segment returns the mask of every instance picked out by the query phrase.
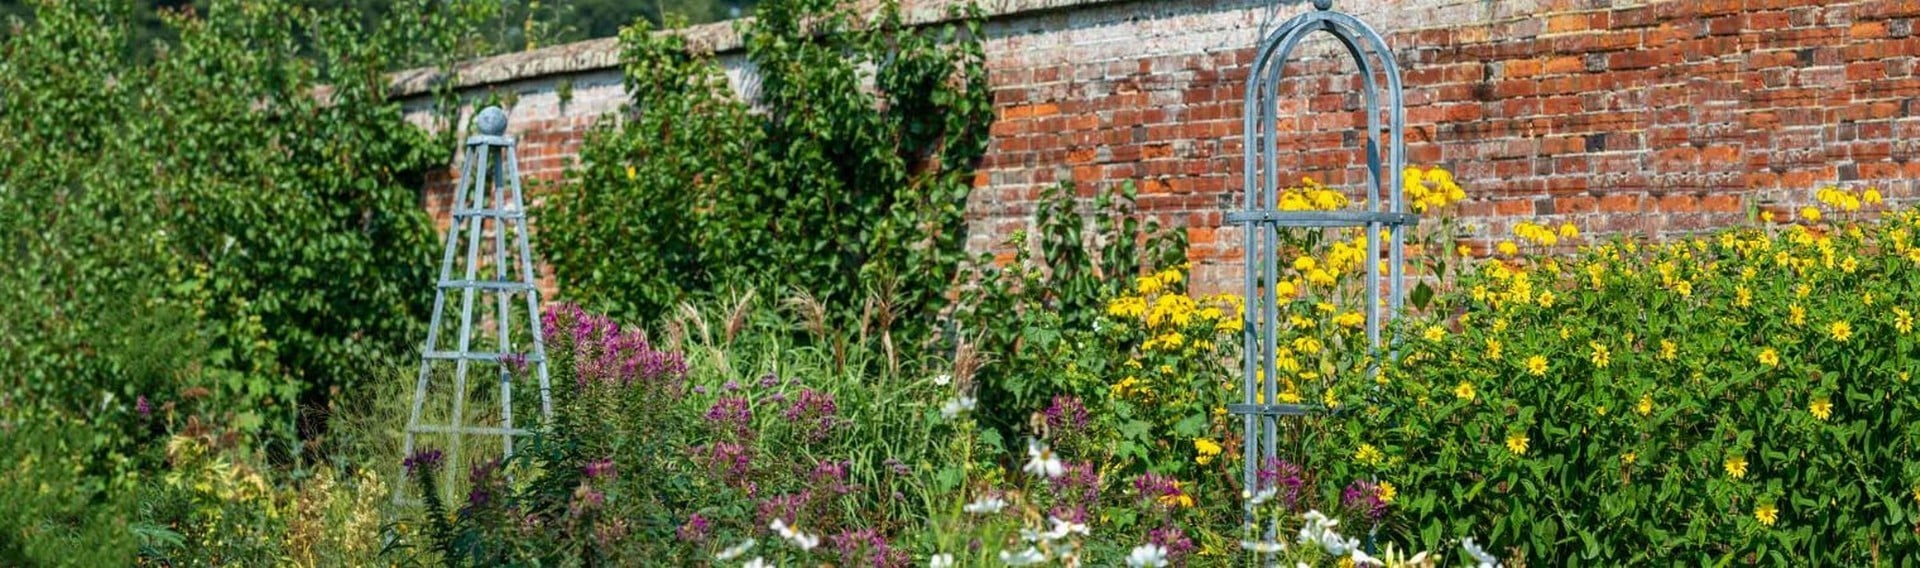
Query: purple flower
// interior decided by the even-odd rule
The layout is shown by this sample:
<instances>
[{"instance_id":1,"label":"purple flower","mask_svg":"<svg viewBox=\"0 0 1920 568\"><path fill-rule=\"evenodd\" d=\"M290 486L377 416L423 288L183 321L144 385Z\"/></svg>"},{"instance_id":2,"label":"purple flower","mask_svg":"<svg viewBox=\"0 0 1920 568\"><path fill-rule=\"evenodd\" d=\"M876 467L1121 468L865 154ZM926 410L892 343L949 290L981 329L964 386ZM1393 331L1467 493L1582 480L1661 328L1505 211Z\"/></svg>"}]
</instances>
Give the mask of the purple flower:
<instances>
[{"instance_id":1,"label":"purple flower","mask_svg":"<svg viewBox=\"0 0 1920 568\"><path fill-rule=\"evenodd\" d=\"M737 443L722 441L709 446L695 447L694 451L704 459L709 470L715 475L730 483L741 480L750 470L752 455L749 449Z\"/></svg>"},{"instance_id":2,"label":"purple flower","mask_svg":"<svg viewBox=\"0 0 1920 568\"><path fill-rule=\"evenodd\" d=\"M911 473L911 469L904 463L893 457L889 457L882 463L887 467L895 474L904 476Z\"/></svg>"},{"instance_id":3,"label":"purple flower","mask_svg":"<svg viewBox=\"0 0 1920 568\"><path fill-rule=\"evenodd\" d=\"M692 388L692 390L695 394L702 395L706 395L708 392L707 388L703 385L697 385Z\"/></svg>"},{"instance_id":4,"label":"purple flower","mask_svg":"<svg viewBox=\"0 0 1920 568\"><path fill-rule=\"evenodd\" d=\"M443 454L441 450L424 448L416 451L411 455L403 460L403 466L410 475L416 472L424 474L429 474L437 470L442 462Z\"/></svg>"},{"instance_id":5,"label":"purple flower","mask_svg":"<svg viewBox=\"0 0 1920 568\"><path fill-rule=\"evenodd\" d=\"M1179 527L1169 524L1149 531L1147 541L1161 546L1167 550L1168 561L1177 566L1185 564L1186 556L1196 549L1192 541Z\"/></svg>"},{"instance_id":6,"label":"purple flower","mask_svg":"<svg viewBox=\"0 0 1920 568\"><path fill-rule=\"evenodd\" d=\"M1083 403L1077 396L1056 395L1049 406L1045 410L1045 422L1050 432L1077 432L1085 428L1089 419L1088 412Z\"/></svg>"},{"instance_id":7,"label":"purple flower","mask_svg":"<svg viewBox=\"0 0 1920 568\"><path fill-rule=\"evenodd\" d=\"M700 543L705 541L712 531L708 520L698 513L694 513L689 518L687 522L676 529L676 537L681 541L693 543Z\"/></svg>"},{"instance_id":8,"label":"purple flower","mask_svg":"<svg viewBox=\"0 0 1920 568\"><path fill-rule=\"evenodd\" d=\"M1378 486L1373 482L1365 480L1356 480L1343 491L1342 500L1342 505L1351 510L1359 512L1370 520L1377 521L1383 516L1387 508L1387 504L1380 497Z\"/></svg>"},{"instance_id":9,"label":"purple flower","mask_svg":"<svg viewBox=\"0 0 1920 568\"><path fill-rule=\"evenodd\" d=\"M812 491L799 491L801 492L776 495L759 503L759 522L764 525L778 519L789 525L796 523L808 509L813 502Z\"/></svg>"},{"instance_id":10,"label":"purple flower","mask_svg":"<svg viewBox=\"0 0 1920 568\"><path fill-rule=\"evenodd\" d=\"M875 528L865 528L856 530L847 530L829 537L833 547L840 557L840 566L848 566L869 565L877 567L905 566L908 560L904 551L893 549L887 541Z\"/></svg>"},{"instance_id":11,"label":"purple flower","mask_svg":"<svg viewBox=\"0 0 1920 568\"><path fill-rule=\"evenodd\" d=\"M583 468L584 475L590 480L614 479L617 475L614 463L609 458L590 461Z\"/></svg>"},{"instance_id":12,"label":"purple flower","mask_svg":"<svg viewBox=\"0 0 1920 568\"><path fill-rule=\"evenodd\" d=\"M1091 506L1097 502L1100 483L1099 476L1092 462L1075 462L1069 461L1064 463L1063 474L1048 480L1055 494L1063 499L1085 506Z\"/></svg>"},{"instance_id":13,"label":"purple flower","mask_svg":"<svg viewBox=\"0 0 1920 568\"><path fill-rule=\"evenodd\" d=\"M769 388L779 385L780 379L775 373L768 373L759 379L759 386L763 388Z\"/></svg>"},{"instance_id":14,"label":"purple flower","mask_svg":"<svg viewBox=\"0 0 1920 568\"><path fill-rule=\"evenodd\" d=\"M151 405L148 400L143 394L137 397L135 408L137 412L142 418L146 418L150 417L152 409Z\"/></svg>"},{"instance_id":15,"label":"purple flower","mask_svg":"<svg viewBox=\"0 0 1920 568\"><path fill-rule=\"evenodd\" d=\"M752 433L752 413L749 402L745 397L733 396L723 396L714 403L703 417L717 433L730 433L736 439L747 439Z\"/></svg>"},{"instance_id":16,"label":"purple flower","mask_svg":"<svg viewBox=\"0 0 1920 568\"><path fill-rule=\"evenodd\" d=\"M847 483L848 469L852 462L821 461L815 466L809 477L810 482L814 488L840 495L845 495L853 490Z\"/></svg>"},{"instance_id":17,"label":"purple flower","mask_svg":"<svg viewBox=\"0 0 1920 568\"><path fill-rule=\"evenodd\" d=\"M784 417L791 423L804 429L806 440L813 443L822 442L830 435L837 424L837 405L834 395L804 387L799 393L797 398L786 411Z\"/></svg>"},{"instance_id":18,"label":"purple flower","mask_svg":"<svg viewBox=\"0 0 1920 568\"><path fill-rule=\"evenodd\" d=\"M1183 493L1175 479L1169 476L1152 473L1148 473L1134 478L1133 486L1141 501L1147 504L1170 504L1176 501Z\"/></svg>"},{"instance_id":19,"label":"purple flower","mask_svg":"<svg viewBox=\"0 0 1920 568\"><path fill-rule=\"evenodd\" d=\"M727 392L736 392L741 389L741 385L735 380L730 379L721 386Z\"/></svg>"},{"instance_id":20,"label":"purple flower","mask_svg":"<svg viewBox=\"0 0 1920 568\"><path fill-rule=\"evenodd\" d=\"M1274 489L1283 507L1290 510L1299 502L1305 481L1302 468L1277 457L1269 457L1256 472L1256 490Z\"/></svg>"}]
</instances>

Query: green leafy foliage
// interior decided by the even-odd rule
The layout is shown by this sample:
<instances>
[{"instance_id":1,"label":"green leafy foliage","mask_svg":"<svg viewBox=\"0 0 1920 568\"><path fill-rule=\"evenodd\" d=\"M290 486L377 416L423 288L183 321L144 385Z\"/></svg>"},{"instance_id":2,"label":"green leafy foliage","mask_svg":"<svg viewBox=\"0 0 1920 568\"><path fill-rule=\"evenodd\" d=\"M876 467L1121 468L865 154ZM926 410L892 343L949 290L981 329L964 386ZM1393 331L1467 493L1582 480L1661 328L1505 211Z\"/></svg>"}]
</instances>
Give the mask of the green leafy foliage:
<instances>
[{"instance_id":1,"label":"green leafy foliage","mask_svg":"<svg viewBox=\"0 0 1920 568\"><path fill-rule=\"evenodd\" d=\"M855 302L872 294L883 299L891 320L924 331L954 280L964 238L962 211L971 182L972 166L984 150L990 110L977 17L934 28L908 28L890 3L868 21L830 0L783 0L761 4L756 20L741 26L757 85L751 105L734 96L715 62L689 51L683 38L636 25L622 35L631 114L596 126L581 151L582 167L545 199L538 236L565 293L622 317L655 318L684 301L700 301L747 288L806 290L831 307L836 325L852 321Z\"/></svg>"}]
</instances>

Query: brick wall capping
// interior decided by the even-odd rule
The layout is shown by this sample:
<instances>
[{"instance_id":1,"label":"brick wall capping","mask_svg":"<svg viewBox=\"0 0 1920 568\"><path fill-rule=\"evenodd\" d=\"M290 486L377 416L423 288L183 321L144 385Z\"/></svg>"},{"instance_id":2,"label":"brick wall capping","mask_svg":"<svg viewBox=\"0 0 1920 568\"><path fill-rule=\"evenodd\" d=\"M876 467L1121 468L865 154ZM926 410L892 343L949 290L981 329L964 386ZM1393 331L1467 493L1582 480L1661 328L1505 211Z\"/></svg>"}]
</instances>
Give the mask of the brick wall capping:
<instances>
[{"instance_id":1,"label":"brick wall capping","mask_svg":"<svg viewBox=\"0 0 1920 568\"><path fill-rule=\"evenodd\" d=\"M464 90L540 78L620 68L619 38L600 38L483 58L458 64L454 67L455 89ZM735 25L748 19L716 22L657 32L682 35L694 51L712 54L729 54L744 49L744 40ZM1123 4L1139 0L987 0L981 3L982 17L990 19L1021 14L1055 11L1106 4ZM967 0L901 0L900 5L903 21L910 26L930 26L950 21L951 8L967 5ZM428 93L445 80L439 69L428 67L401 71L390 74L390 98L401 99ZM880 4L872 0L861 0L856 3L858 13L873 13L860 7Z\"/></svg>"}]
</instances>

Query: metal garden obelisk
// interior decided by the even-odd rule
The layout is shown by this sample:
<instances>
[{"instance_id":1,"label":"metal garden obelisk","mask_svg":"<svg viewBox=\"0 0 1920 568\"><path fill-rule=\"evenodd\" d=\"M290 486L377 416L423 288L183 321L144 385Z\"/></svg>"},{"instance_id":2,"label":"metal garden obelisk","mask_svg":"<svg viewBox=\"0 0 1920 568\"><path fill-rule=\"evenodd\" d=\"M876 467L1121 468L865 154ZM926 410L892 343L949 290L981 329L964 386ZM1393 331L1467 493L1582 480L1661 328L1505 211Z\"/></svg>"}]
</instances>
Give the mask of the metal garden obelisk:
<instances>
[{"instance_id":1,"label":"metal garden obelisk","mask_svg":"<svg viewBox=\"0 0 1920 568\"><path fill-rule=\"evenodd\" d=\"M1279 417L1324 413L1326 409L1314 405L1278 404L1278 379L1260 381L1259 377L1276 378L1276 339L1286 322L1279 312L1278 293L1280 231L1285 228L1365 227L1367 237L1366 275L1363 284L1365 327L1371 350L1379 352L1383 320L1399 309L1403 295L1405 229L1419 221L1403 200L1401 177L1405 161L1403 96L1398 64L1382 36L1368 25L1345 13L1332 10L1331 0L1314 0L1314 10L1292 18L1261 40L1249 75L1244 104L1244 210L1227 214L1224 221L1244 227L1244 292L1248 309L1243 334L1243 403L1228 406L1229 412L1243 416L1244 487L1254 490L1262 462L1277 455ZM1368 173L1364 211L1282 211L1276 200L1281 181L1276 129L1279 89L1287 58L1306 35L1326 31L1351 56L1363 81L1366 112L1363 141ZM1388 274L1381 275L1382 240L1388 248ZM1387 144L1383 162L1382 140Z\"/></svg>"},{"instance_id":2,"label":"metal garden obelisk","mask_svg":"<svg viewBox=\"0 0 1920 568\"><path fill-rule=\"evenodd\" d=\"M547 359L542 337L540 307L527 231L527 219L514 138L505 135L507 114L499 107L488 107L474 116L475 133L465 141L463 162L456 178L450 225L446 234L443 260L435 286L433 310L405 433L405 454L412 455L422 435L440 436L450 469L460 472L462 445L474 442L466 437L499 436L501 455L512 456L514 437L527 433L514 420L513 382L536 377L542 418L551 418ZM468 408L469 380L477 368L483 377L497 379L498 416L490 416L487 408ZM458 320L446 322L448 296L459 298ZM450 391L430 397L430 381L449 381ZM437 407L429 414L428 398L449 398L444 416ZM454 333L452 345L442 345L443 326ZM476 321L476 303L481 307L480 321ZM524 322L524 330L517 330L514 321ZM491 319L484 313L494 307ZM516 310L517 298L525 302Z\"/></svg>"}]
</instances>

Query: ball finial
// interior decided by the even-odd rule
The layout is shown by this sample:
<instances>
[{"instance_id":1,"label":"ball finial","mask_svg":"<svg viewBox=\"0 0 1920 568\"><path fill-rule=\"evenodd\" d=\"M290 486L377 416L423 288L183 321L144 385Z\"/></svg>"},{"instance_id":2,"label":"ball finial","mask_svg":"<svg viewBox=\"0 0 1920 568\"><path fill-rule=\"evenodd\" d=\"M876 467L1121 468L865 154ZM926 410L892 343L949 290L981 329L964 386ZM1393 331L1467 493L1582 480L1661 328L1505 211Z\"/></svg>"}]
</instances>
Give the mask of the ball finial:
<instances>
[{"instance_id":1,"label":"ball finial","mask_svg":"<svg viewBox=\"0 0 1920 568\"><path fill-rule=\"evenodd\" d=\"M499 136L504 134L507 124L507 113L498 106L489 106L476 114L474 120L474 126L482 134L492 136Z\"/></svg>"},{"instance_id":2,"label":"ball finial","mask_svg":"<svg viewBox=\"0 0 1920 568\"><path fill-rule=\"evenodd\" d=\"M1313 0L1312 5L1319 10L1330 10L1332 6L1332 0Z\"/></svg>"}]
</instances>

